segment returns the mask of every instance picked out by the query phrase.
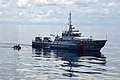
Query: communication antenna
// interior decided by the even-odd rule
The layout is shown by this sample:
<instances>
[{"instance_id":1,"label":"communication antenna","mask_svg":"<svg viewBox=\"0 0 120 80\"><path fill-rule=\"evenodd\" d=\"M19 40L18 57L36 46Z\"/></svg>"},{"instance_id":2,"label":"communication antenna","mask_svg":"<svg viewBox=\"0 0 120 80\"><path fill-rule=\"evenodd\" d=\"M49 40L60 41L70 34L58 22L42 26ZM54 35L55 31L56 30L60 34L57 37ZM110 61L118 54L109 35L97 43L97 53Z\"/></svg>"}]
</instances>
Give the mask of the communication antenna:
<instances>
[{"instance_id":1,"label":"communication antenna","mask_svg":"<svg viewBox=\"0 0 120 80\"><path fill-rule=\"evenodd\" d=\"M72 28L71 21L72 23L71 18L71 11L69 14L69 19L68 17L69 23L69 31L72 32Z\"/></svg>"}]
</instances>

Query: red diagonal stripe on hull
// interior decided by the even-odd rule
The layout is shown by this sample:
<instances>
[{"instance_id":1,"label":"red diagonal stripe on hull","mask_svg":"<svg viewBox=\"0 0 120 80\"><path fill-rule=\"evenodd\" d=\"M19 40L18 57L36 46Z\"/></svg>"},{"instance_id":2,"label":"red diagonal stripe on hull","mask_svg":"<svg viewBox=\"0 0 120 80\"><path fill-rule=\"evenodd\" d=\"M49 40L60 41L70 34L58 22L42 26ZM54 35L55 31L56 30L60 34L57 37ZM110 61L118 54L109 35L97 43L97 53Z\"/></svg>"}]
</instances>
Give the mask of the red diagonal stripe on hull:
<instances>
[{"instance_id":1,"label":"red diagonal stripe on hull","mask_svg":"<svg viewBox=\"0 0 120 80\"><path fill-rule=\"evenodd\" d=\"M83 46L83 41L80 41L79 47L80 51L80 54L82 57L83 53L83 48L84 44Z\"/></svg>"}]
</instances>

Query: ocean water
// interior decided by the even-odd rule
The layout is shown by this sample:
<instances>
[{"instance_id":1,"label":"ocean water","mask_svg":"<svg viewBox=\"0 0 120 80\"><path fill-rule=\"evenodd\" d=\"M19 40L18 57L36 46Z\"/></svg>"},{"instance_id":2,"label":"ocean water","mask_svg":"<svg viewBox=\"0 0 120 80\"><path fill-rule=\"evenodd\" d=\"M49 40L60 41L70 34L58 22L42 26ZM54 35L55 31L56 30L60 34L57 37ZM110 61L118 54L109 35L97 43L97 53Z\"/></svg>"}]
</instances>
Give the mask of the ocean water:
<instances>
[{"instance_id":1,"label":"ocean water","mask_svg":"<svg viewBox=\"0 0 120 80\"><path fill-rule=\"evenodd\" d=\"M83 34L83 36L90 36L92 35L94 39L106 39L108 40L106 44L103 49L99 52L78 52L66 50L57 50L45 49L41 49L35 50L37 49L32 49L31 44L31 43L35 36L50 36L50 34L53 34L58 35L64 30L68 28L69 27L63 26L45 26L47 25L40 26L34 25L36 26L30 25L18 25L20 26L12 25L1 25L0 28L0 80L119 80L120 78L120 32L120 28L115 26L87 26L80 26L75 28L79 29ZM22 48L21 50L15 50L12 48L14 44L21 44ZM90 56L83 55L85 54L86 54Z\"/></svg>"}]
</instances>

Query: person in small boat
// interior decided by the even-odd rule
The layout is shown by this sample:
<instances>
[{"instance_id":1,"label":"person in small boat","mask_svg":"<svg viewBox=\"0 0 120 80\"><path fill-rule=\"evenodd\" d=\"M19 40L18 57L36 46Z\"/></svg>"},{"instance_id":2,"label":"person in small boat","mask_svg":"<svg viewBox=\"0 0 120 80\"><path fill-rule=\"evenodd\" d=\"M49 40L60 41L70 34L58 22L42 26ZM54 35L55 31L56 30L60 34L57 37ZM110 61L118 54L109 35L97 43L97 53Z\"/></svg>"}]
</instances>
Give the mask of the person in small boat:
<instances>
[{"instance_id":1,"label":"person in small boat","mask_svg":"<svg viewBox=\"0 0 120 80\"><path fill-rule=\"evenodd\" d=\"M19 45L14 45L13 48L17 50L20 50L21 48L22 47L18 44Z\"/></svg>"}]
</instances>

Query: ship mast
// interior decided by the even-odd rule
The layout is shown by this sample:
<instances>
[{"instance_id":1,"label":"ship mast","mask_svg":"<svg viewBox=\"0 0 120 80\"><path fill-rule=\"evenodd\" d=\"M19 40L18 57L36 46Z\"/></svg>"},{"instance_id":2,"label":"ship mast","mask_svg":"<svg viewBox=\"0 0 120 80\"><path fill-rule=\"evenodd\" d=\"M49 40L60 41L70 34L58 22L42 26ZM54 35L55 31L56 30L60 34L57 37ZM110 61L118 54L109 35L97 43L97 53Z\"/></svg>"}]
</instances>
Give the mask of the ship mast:
<instances>
[{"instance_id":1,"label":"ship mast","mask_svg":"<svg viewBox=\"0 0 120 80\"><path fill-rule=\"evenodd\" d=\"M71 11L69 14L69 19L68 17L69 23L69 32L72 32L72 28L71 21L72 23L71 18Z\"/></svg>"}]
</instances>

